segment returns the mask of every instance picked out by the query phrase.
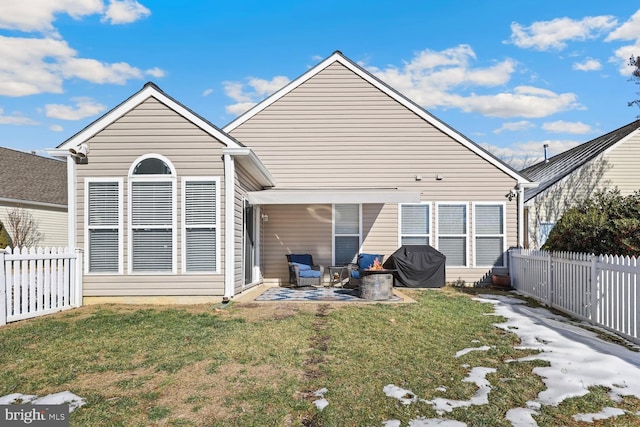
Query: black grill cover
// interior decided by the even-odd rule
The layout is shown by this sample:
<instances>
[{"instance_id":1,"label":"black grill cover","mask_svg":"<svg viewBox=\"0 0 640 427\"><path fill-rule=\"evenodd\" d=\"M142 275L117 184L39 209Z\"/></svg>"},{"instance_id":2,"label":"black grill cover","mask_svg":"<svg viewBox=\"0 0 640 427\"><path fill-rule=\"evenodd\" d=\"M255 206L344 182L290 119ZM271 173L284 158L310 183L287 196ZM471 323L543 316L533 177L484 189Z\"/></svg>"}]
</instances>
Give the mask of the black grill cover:
<instances>
[{"instance_id":1,"label":"black grill cover","mask_svg":"<svg viewBox=\"0 0 640 427\"><path fill-rule=\"evenodd\" d=\"M436 288L445 286L445 265L446 259L445 255L428 245L403 245L398 249L384 262L383 267L396 270L395 277L397 286L416 288Z\"/></svg>"}]
</instances>

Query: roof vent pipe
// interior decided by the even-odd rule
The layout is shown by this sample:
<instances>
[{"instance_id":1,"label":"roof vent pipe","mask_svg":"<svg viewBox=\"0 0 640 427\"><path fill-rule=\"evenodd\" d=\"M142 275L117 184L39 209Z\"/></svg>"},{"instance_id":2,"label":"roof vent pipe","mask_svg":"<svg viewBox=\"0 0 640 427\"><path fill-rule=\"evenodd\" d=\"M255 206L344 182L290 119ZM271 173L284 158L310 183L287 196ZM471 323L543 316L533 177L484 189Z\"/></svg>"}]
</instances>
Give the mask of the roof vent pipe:
<instances>
[{"instance_id":1,"label":"roof vent pipe","mask_svg":"<svg viewBox=\"0 0 640 427\"><path fill-rule=\"evenodd\" d=\"M545 163L549 161L548 158L547 150L549 145L548 144L544 144L543 146L544 150L544 159Z\"/></svg>"}]
</instances>

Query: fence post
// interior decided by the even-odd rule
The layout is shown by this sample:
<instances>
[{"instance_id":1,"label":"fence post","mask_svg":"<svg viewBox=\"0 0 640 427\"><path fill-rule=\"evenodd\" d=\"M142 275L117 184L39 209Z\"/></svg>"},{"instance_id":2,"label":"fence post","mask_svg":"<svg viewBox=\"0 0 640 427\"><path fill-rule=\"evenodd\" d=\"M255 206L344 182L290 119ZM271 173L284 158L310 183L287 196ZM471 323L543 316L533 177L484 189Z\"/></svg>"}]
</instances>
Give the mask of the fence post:
<instances>
[{"instance_id":1,"label":"fence post","mask_svg":"<svg viewBox=\"0 0 640 427\"><path fill-rule=\"evenodd\" d=\"M554 298L554 292L555 292L553 280L553 272L552 272L554 264L553 261L553 252L547 252L547 276L546 280L547 284L547 303L549 306L553 306Z\"/></svg>"},{"instance_id":2,"label":"fence post","mask_svg":"<svg viewBox=\"0 0 640 427\"><path fill-rule=\"evenodd\" d=\"M7 299L8 295L6 291L6 286L5 263L5 259L6 249L0 249L0 326L6 325L7 321Z\"/></svg>"},{"instance_id":3,"label":"fence post","mask_svg":"<svg viewBox=\"0 0 640 427\"><path fill-rule=\"evenodd\" d=\"M598 320L597 316L598 308L598 278L597 263L598 257L593 254L590 255L591 267L591 281L590 286L591 298L591 302L589 312L589 317L592 324L597 324Z\"/></svg>"},{"instance_id":4,"label":"fence post","mask_svg":"<svg viewBox=\"0 0 640 427\"><path fill-rule=\"evenodd\" d=\"M83 303L83 250L78 248L75 249L76 254L75 265L75 291L74 289L75 305L77 307L82 307Z\"/></svg>"}]
</instances>

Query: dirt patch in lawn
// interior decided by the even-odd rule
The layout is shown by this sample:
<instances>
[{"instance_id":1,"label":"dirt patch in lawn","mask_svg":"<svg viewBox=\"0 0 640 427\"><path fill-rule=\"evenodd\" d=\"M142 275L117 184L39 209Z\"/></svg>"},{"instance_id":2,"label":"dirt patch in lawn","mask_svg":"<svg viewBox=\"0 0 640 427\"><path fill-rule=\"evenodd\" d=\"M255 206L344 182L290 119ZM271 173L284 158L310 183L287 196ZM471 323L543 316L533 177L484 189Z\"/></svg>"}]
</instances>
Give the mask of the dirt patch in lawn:
<instances>
[{"instance_id":1,"label":"dirt patch in lawn","mask_svg":"<svg viewBox=\"0 0 640 427\"><path fill-rule=\"evenodd\" d=\"M297 303L288 302L281 304L265 304L250 302L245 303L235 303L229 309L223 310L216 310L219 314L227 318L241 318L249 322L259 322L267 320L280 320L295 316L300 313L305 312L312 313L316 312L321 304Z\"/></svg>"}]
</instances>

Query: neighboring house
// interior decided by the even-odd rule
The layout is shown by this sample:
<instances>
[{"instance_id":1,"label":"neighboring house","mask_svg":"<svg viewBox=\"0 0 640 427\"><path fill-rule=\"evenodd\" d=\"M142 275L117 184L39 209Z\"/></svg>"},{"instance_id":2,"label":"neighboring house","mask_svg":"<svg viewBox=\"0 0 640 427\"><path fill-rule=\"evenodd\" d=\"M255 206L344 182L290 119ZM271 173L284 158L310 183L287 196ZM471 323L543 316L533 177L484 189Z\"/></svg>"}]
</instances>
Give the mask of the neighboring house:
<instances>
[{"instance_id":1,"label":"neighboring house","mask_svg":"<svg viewBox=\"0 0 640 427\"><path fill-rule=\"evenodd\" d=\"M628 195L640 189L640 168L638 164L640 157L640 119L620 128L522 170L521 174L539 183L538 187L525 190L525 219L527 226L525 241L528 248L539 249L545 241L551 229L571 205L590 196L598 190L618 188L622 195Z\"/></svg>"},{"instance_id":2,"label":"neighboring house","mask_svg":"<svg viewBox=\"0 0 640 427\"><path fill-rule=\"evenodd\" d=\"M505 268L507 248L522 244L522 224L518 222L525 187L536 185L342 55L337 52L220 130L148 82L141 90L51 152L68 160L72 177L70 181L71 234L77 246L85 249L84 297L123 297L130 299L171 296L172 300L201 301L217 297L229 298L261 282L284 283L288 281L286 253L311 253L317 263L328 265L349 263L358 252L373 252L389 255L402 244L430 244L447 255L447 281L479 282L495 268ZM85 162L74 162L67 151L86 143L91 149Z\"/></svg>"},{"instance_id":3,"label":"neighboring house","mask_svg":"<svg viewBox=\"0 0 640 427\"><path fill-rule=\"evenodd\" d=\"M7 214L17 208L22 208L31 215L38 225L38 230L42 236L37 246L48 247L68 246L67 229L67 167L66 163L56 159L48 158L7 148L0 147L0 222L7 224Z\"/></svg>"}]
</instances>

